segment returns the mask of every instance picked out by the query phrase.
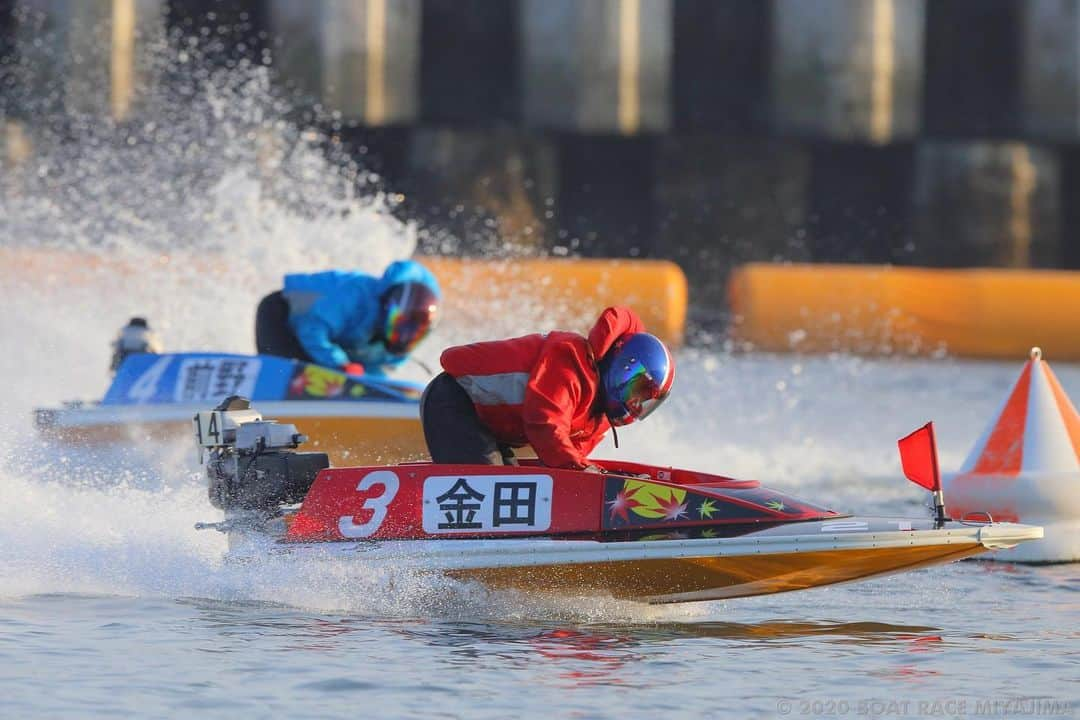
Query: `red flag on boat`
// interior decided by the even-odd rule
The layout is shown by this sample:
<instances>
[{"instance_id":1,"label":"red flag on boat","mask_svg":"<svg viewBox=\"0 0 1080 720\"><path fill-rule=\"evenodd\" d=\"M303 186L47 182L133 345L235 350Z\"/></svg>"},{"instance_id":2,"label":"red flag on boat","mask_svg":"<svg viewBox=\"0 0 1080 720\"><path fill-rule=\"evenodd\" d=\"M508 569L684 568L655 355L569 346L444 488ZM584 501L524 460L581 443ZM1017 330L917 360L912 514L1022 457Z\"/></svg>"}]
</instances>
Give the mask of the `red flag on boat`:
<instances>
[{"instance_id":1,"label":"red flag on boat","mask_svg":"<svg viewBox=\"0 0 1080 720\"><path fill-rule=\"evenodd\" d=\"M940 475L938 465L936 447L932 421L898 441L903 471L906 477L913 482L933 492L941 491Z\"/></svg>"}]
</instances>

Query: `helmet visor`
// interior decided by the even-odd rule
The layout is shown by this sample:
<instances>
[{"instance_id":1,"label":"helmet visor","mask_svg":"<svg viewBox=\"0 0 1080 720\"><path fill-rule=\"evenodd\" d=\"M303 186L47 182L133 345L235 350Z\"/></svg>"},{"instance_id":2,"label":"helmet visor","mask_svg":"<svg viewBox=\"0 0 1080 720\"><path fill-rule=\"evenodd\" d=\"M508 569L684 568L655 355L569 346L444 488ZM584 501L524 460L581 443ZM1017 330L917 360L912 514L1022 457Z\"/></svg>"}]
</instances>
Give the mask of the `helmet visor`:
<instances>
[{"instance_id":1,"label":"helmet visor","mask_svg":"<svg viewBox=\"0 0 1080 720\"><path fill-rule=\"evenodd\" d=\"M644 333L640 333L629 337L612 348L600 367L605 394L605 412L612 425L621 426L643 419L653 412L663 403L670 391L674 377L674 363L666 347L654 336Z\"/></svg>"},{"instance_id":2,"label":"helmet visor","mask_svg":"<svg viewBox=\"0 0 1080 720\"><path fill-rule=\"evenodd\" d=\"M661 385L653 379L644 366L639 363L635 363L626 369L626 375L624 381L618 385L618 402L625 410L625 414L613 420L613 424L624 425L645 418L655 410L666 399L667 393L662 391Z\"/></svg>"},{"instance_id":3,"label":"helmet visor","mask_svg":"<svg viewBox=\"0 0 1080 720\"><path fill-rule=\"evenodd\" d=\"M412 283L405 285L398 291L390 293L386 302L385 343L390 352L399 355L409 354L430 333L434 326L438 311L437 299L430 289L420 284Z\"/></svg>"}]
</instances>

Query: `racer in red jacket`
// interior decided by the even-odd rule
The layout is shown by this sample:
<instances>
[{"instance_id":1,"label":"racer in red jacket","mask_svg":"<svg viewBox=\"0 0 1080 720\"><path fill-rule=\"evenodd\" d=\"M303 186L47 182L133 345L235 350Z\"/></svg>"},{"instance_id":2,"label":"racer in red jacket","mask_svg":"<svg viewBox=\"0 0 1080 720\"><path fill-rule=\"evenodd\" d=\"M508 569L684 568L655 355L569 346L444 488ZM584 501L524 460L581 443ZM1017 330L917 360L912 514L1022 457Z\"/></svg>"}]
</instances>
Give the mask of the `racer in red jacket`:
<instances>
[{"instance_id":1,"label":"racer in red jacket","mask_svg":"<svg viewBox=\"0 0 1080 720\"><path fill-rule=\"evenodd\" d=\"M447 348L440 357L444 372L431 381L421 401L421 414L425 436L433 462L457 464L513 464L513 448L530 444L545 466L592 470L587 458L610 426L627 424L645 417L668 396L674 376L674 362L664 344L646 332L638 316L626 306L605 309L586 338L576 333L559 331Z\"/></svg>"}]
</instances>

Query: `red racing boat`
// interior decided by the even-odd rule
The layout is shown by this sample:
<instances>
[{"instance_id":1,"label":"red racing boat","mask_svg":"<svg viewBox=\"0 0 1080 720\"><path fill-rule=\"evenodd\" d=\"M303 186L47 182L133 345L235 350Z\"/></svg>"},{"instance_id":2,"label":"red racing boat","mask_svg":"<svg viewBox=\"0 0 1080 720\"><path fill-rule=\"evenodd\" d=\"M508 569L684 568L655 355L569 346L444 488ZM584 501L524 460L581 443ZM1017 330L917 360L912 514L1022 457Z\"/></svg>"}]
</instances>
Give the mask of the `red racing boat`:
<instances>
[{"instance_id":1,"label":"red racing boat","mask_svg":"<svg viewBox=\"0 0 1080 720\"><path fill-rule=\"evenodd\" d=\"M850 516L765 487L756 481L638 463L597 461L606 474L550 468L526 460L517 466L440 465L425 463L331 469L325 454L296 452L305 438L291 425L266 421L242 399L232 397L213 412L199 413L194 420L201 451L209 451L208 473L211 502L226 512L224 522L200 525L228 532L234 553L265 552L267 548L313 557L350 557L362 549L365 562L384 560L392 567L402 563L497 588L575 595L603 595L655 603L711 600L804 589L947 562L1042 537L1042 528L1010 523L972 523L918 519Z\"/></svg>"}]
</instances>

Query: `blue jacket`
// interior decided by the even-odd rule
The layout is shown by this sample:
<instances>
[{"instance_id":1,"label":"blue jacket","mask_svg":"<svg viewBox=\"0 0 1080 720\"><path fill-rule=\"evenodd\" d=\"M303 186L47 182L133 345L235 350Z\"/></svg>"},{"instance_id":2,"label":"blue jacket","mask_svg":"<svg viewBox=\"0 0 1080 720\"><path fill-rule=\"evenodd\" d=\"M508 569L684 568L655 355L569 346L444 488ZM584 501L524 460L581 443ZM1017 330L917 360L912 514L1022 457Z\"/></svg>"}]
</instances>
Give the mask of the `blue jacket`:
<instances>
[{"instance_id":1,"label":"blue jacket","mask_svg":"<svg viewBox=\"0 0 1080 720\"><path fill-rule=\"evenodd\" d=\"M406 360L406 355L392 355L382 342L373 337L382 322L380 297L392 285L407 282L419 282L428 286L439 297L440 291L434 275L422 265L413 261L398 261L389 265L381 278L353 271L329 271L313 274L290 274L285 276L283 294L290 307L289 323L298 340L314 361L328 367L340 367L350 362L358 362L364 365L366 372L380 376L387 367L397 367Z\"/></svg>"}]
</instances>

